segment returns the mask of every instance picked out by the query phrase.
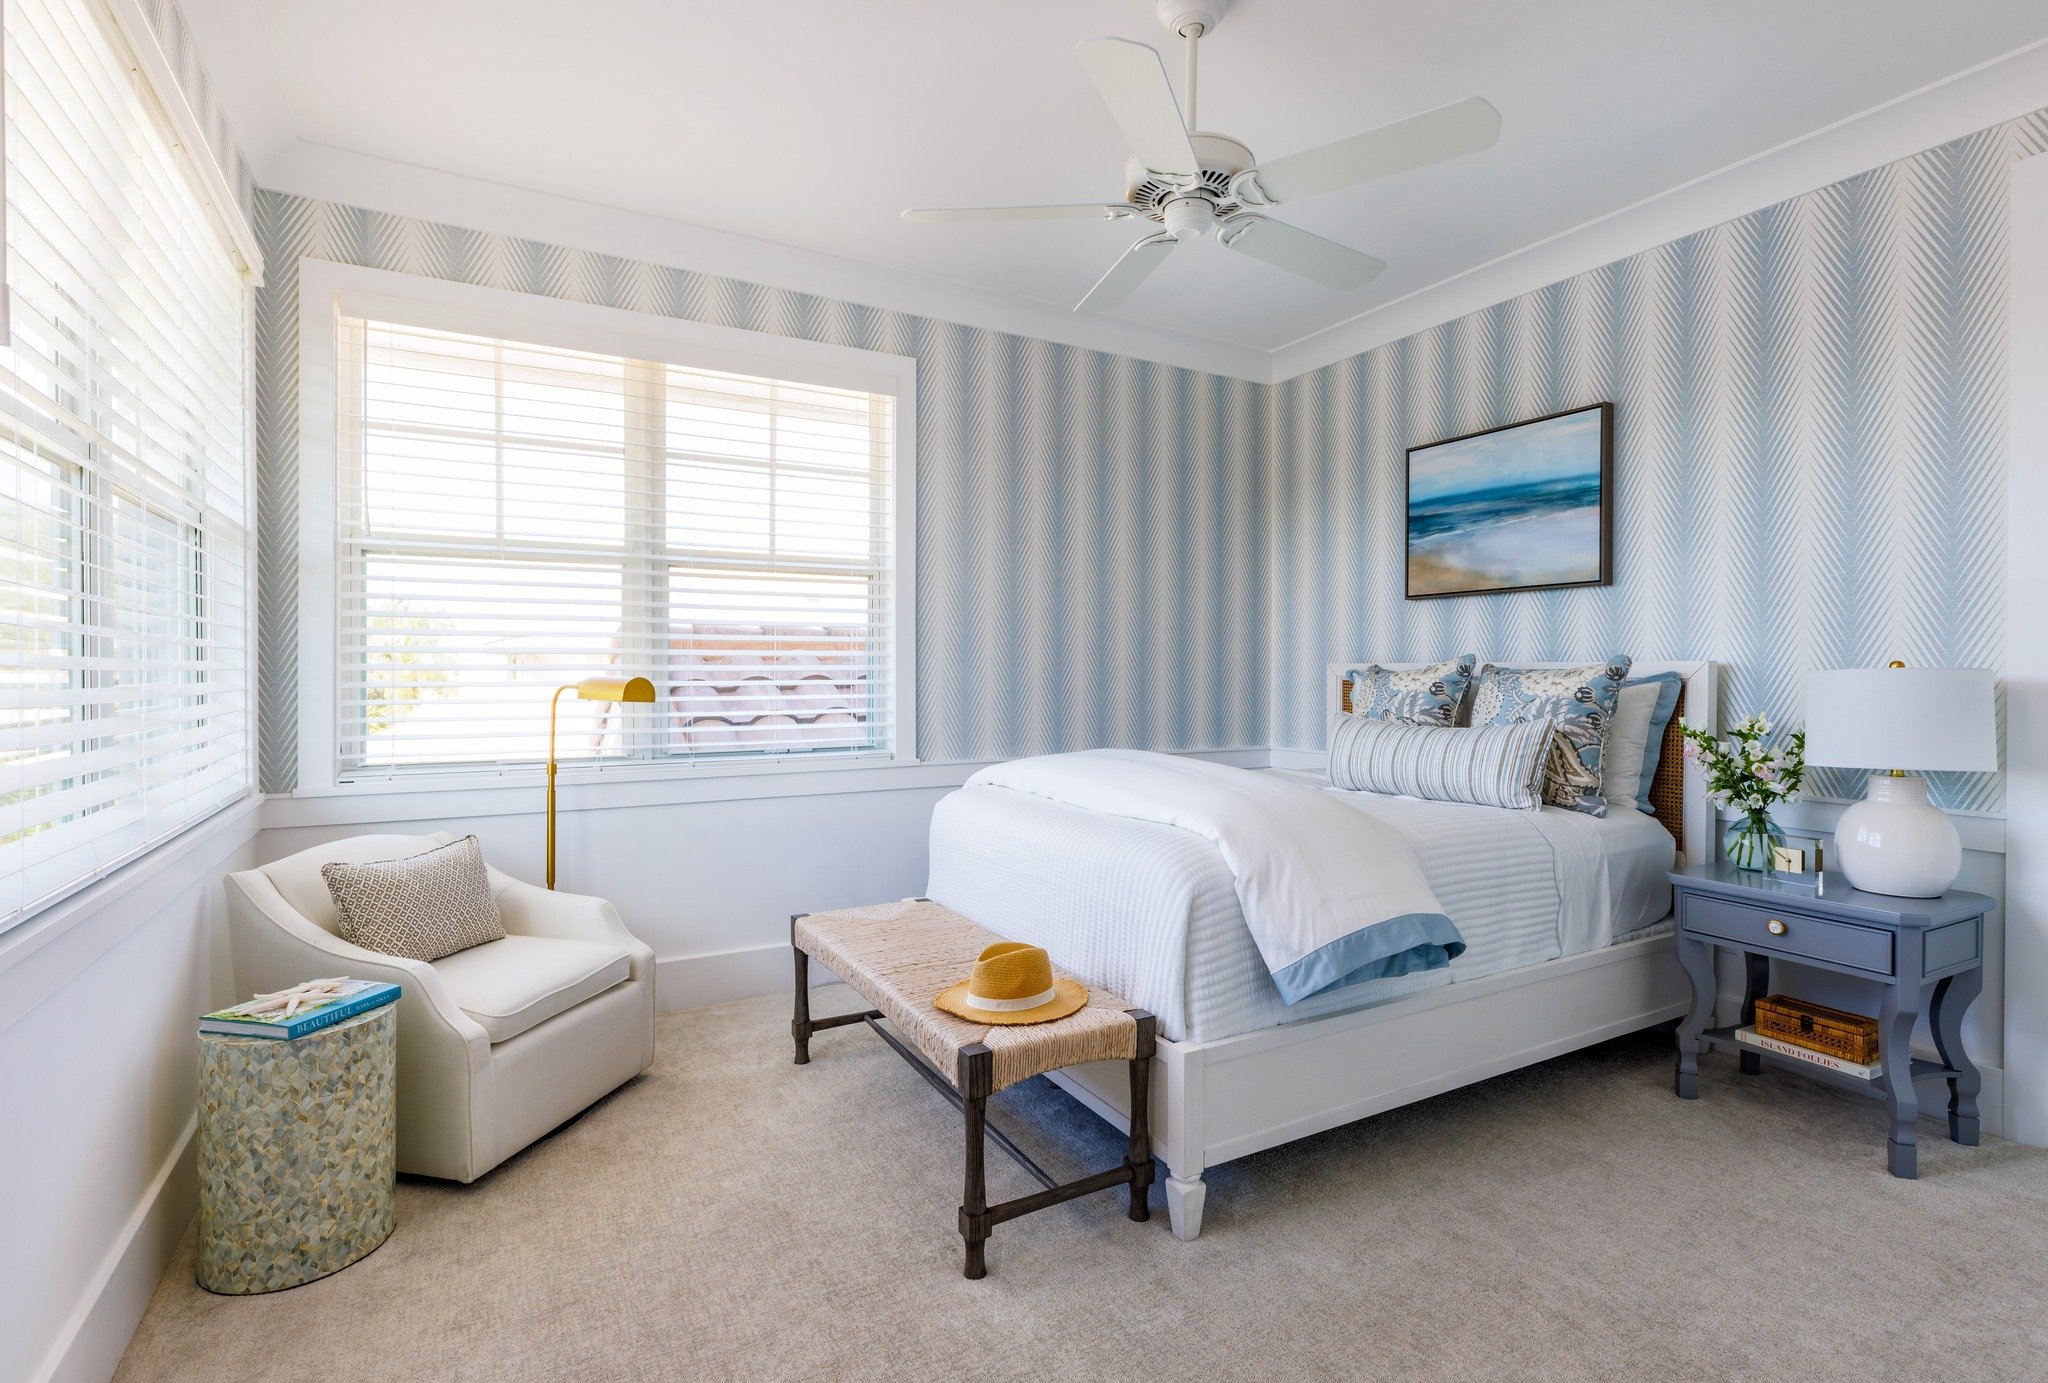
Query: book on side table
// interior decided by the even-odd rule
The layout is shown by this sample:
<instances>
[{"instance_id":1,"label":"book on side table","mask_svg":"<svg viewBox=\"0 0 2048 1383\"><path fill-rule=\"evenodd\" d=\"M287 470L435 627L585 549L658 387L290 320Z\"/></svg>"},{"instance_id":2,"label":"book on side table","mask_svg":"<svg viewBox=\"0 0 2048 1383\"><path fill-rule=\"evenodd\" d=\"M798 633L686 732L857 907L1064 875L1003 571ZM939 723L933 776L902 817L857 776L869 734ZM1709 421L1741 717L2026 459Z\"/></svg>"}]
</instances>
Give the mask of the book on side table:
<instances>
[{"instance_id":1,"label":"book on side table","mask_svg":"<svg viewBox=\"0 0 2048 1383\"><path fill-rule=\"evenodd\" d=\"M199 1032L238 1036L293 1039L315 1032L397 1000L401 986L385 982L338 977L307 982L291 989L263 995L202 1016Z\"/></svg>"},{"instance_id":2,"label":"book on side table","mask_svg":"<svg viewBox=\"0 0 2048 1383\"><path fill-rule=\"evenodd\" d=\"M1752 1025L1736 1029L1733 1034L1737 1042L1749 1047L1794 1059L1865 1080L1876 1080L1883 1074L1881 1059L1867 1064L1852 1062L1826 1053L1762 1034Z\"/></svg>"}]
</instances>

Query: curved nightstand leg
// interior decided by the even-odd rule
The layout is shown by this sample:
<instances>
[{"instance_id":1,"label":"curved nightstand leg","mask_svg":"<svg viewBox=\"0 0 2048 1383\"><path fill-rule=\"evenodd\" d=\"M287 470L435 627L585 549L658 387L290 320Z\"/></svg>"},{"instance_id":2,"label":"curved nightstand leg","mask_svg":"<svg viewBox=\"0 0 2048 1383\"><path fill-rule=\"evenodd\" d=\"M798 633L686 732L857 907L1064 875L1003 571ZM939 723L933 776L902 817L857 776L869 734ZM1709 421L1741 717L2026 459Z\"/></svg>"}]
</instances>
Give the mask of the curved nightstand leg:
<instances>
[{"instance_id":1,"label":"curved nightstand leg","mask_svg":"<svg viewBox=\"0 0 2048 1383\"><path fill-rule=\"evenodd\" d=\"M1752 952L1745 954L1746 989L1740 1020L1742 1025L1752 1025L1756 1022L1755 1007L1758 998L1768 997L1770 985L1770 958L1766 955ZM1760 1053L1745 1050L1739 1053L1739 1068L1743 1074L1758 1075L1762 1070Z\"/></svg>"},{"instance_id":2,"label":"curved nightstand leg","mask_svg":"<svg viewBox=\"0 0 2048 1383\"><path fill-rule=\"evenodd\" d=\"M1692 985L1693 1003L1691 1010L1681 1022L1676 1034L1677 1058L1675 1076L1675 1091L1679 1098L1692 1099L1698 1096L1698 1056L1701 1049L1699 1038L1711 1022L1716 991L1711 949L1707 944L1681 932L1675 940L1678 958Z\"/></svg>"},{"instance_id":3,"label":"curved nightstand leg","mask_svg":"<svg viewBox=\"0 0 2048 1383\"><path fill-rule=\"evenodd\" d=\"M1942 1063L1959 1074L1948 1079L1950 1094L1948 1118L1950 1139L1965 1146L1979 1145L1979 1113L1977 1099L1982 1087L1982 1076L1966 1054L1961 1033L1962 1020L1972 1002L1979 996L1982 986L1982 969L1975 969L1941 980L1935 989L1931 1011L1931 1025Z\"/></svg>"},{"instance_id":4,"label":"curved nightstand leg","mask_svg":"<svg viewBox=\"0 0 2048 1383\"><path fill-rule=\"evenodd\" d=\"M1919 1107L1911 1075L1910 1041L1918 1013L1919 993L1903 985L1892 985L1885 990L1879 1017L1880 1056L1891 1124L1888 1151L1889 1170L1895 1176L1911 1180L1917 1176L1916 1125Z\"/></svg>"}]
</instances>

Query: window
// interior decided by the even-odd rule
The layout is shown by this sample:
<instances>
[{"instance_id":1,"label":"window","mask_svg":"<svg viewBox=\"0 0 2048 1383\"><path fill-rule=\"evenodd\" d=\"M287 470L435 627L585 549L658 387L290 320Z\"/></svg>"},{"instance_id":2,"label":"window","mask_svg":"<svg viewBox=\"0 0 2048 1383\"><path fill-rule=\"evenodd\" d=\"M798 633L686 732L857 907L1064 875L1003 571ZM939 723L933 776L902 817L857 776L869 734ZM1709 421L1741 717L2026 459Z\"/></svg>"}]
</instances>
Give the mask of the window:
<instances>
[{"instance_id":1,"label":"window","mask_svg":"<svg viewBox=\"0 0 2048 1383\"><path fill-rule=\"evenodd\" d=\"M337 765L342 780L359 781L419 770L530 765L546 757L550 701L558 688L590 676L646 676L657 686L654 705L562 702L561 759L594 768L867 760L898 756L897 394L887 390L714 368L700 350L599 351L490 332L451 329L431 312L369 312L343 298L336 320Z\"/></svg>"},{"instance_id":2,"label":"window","mask_svg":"<svg viewBox=\"0 0 2048 1383\"><path fill-rule=\"evenodd\" d=\"M249 537L247 507L248 289L199 178L126 37L99 0L7 0L4 4L6 259L12 334L0 353L0 735L0 929L87 883L250 790Z\"/></svg>"}]
</instances>

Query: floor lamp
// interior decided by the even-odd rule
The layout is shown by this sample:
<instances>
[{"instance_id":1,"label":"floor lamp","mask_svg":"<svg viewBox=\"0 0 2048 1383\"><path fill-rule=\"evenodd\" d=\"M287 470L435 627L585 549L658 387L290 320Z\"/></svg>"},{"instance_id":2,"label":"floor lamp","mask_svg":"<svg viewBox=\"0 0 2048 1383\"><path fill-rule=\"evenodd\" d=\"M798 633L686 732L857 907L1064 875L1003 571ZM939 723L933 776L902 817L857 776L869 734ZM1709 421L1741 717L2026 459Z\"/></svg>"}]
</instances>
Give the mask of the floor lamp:
<instances>
[{"instance_id":1,"label":"floor lamp","mask_svg":"<svg viewBox=\"0 0 2048 1383\"><path fill-rule=\"evenodd\" d=\"M556 727L559 702L564 693L573 692L579 699L610 702L653 703L656 699L654 687L650 680L644 677L618 678L585 678L575 684L559 687L551 698L547 767L546 802L546 887L552 890L555 886L557 777Z\"/></svg>"}]
</instances>

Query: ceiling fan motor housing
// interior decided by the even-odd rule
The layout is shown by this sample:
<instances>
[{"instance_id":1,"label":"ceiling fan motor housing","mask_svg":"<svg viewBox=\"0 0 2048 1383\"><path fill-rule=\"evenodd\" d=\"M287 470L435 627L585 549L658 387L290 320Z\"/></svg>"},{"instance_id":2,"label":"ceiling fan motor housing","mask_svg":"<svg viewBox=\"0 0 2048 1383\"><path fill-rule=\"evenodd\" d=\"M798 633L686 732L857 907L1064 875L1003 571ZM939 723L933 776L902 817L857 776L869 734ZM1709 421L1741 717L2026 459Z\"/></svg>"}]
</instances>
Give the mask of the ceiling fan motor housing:
<instances>
[{"instance_id":1,"label":"ceiling fan motor housing","mask_svg":"<svg viewBox=\"0 0 2048 1383\"><path fill-rule=\"evenodd\" d=\"M1209 197L1218 218L1239 209L1239 201L1231 193L1231 183L1237 174L1254 167L1255 161L1249 148L1235 139L1218 134L1198 132L1190 136L1201 172L1192 189ZM1126 162L1127 199L1142 216L1173 226L1166 213L1167 204L1191 191L1185 180L1155 174L1134 158Z\"/></svg>"}]
</instances>

